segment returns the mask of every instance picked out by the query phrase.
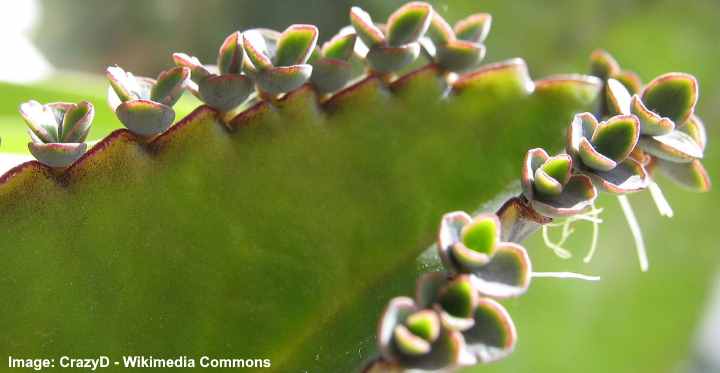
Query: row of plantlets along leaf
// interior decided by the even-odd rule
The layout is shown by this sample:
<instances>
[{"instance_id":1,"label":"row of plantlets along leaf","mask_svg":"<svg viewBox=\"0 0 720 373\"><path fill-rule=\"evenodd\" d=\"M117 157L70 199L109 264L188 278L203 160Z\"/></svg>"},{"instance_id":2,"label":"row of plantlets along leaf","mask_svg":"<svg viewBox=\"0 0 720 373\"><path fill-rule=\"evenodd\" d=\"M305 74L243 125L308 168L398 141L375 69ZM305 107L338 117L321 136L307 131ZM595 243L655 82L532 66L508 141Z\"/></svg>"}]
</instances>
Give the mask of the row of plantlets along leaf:
<instances>
[{"instance_id":1,"label":"row of plantlets along leaf","mask_svg":"<svg viewBox=\"0 0 720 373\"><path fill-rule=\"evenodd\" d=\"M292 25L282 32L266 29L254 29L230 34L220 46L216 65L205 65L196 58L184 53L172 54L177 67L161 72L156 79L136 76L117 66L108 67L106 75L110 83L108 102L122 124L141 139L148 142L168 129L176 119L173 106L185 91L189 91L208 106L224 114L231 113L229 120L241 113L235 112L263 99L272 102L309 83L324 101L357 79L379 75L389 81L396 78L395 74L413 63L420 55L421 47L442 78L455 77L452 73L467 71L479 66L485 51L482 42L489 31L491 17L486 14L473 15L458 23L454 30L425 2L413 2L402 6L389 17L387 24L376 24L361 8L353 7L350 12L351 24L321 46L317 46L318 30L314 25ZM93 104L52 103L45 105L32 101L22 105L21 112L31 131L30 151L40 162L57 169L63 169L81 157L87 148L84 142L93 118ZM367 65L367 75L354 76L353 64L358 58ZM73 119L75 105L88 113L79 120ZM63 127L68 135L61 136ZM69 120L62 120L67 113Z\"/></svg>"},{"instance_id":2,"label":"row of plantlets along leaf","mask_svg":"<svg viewBox=\"0 0 720 373\"><path fill-rule=\"evenodd\" d=\"M557 219L583 214L592 207L599 191L619 195L645 190L650 185L653 171L659 170L681 185L695 191L707 191L710 186L709 178L700 161L707 142L703 122L693 113L698 97L698 83L694 77L683 73L663 74L642 87L637 74L621 70L608 52L598 51L592 55L593 71L604 83L603 99L597 113L578 113L568 128L565 151L554 156L539 148L529 150L523 160L521 177L522 195L510 199L500 208L498 215L485 213L473 217L463 212L448 213L442 219L437 245L439 257L446 271L426 274L418 279L415 299L400 297L392 299L381 316L377 336L379 356L365 367L364 372L403 372L407 370L437 371L491 362L508 356L516 344L517 334L512 319L497 299L518 296L527 291L532 275L531 262L524 248L518 244L543 225ZM600 123L596 116L606 119Z\"/></svg>"}]
</instances>

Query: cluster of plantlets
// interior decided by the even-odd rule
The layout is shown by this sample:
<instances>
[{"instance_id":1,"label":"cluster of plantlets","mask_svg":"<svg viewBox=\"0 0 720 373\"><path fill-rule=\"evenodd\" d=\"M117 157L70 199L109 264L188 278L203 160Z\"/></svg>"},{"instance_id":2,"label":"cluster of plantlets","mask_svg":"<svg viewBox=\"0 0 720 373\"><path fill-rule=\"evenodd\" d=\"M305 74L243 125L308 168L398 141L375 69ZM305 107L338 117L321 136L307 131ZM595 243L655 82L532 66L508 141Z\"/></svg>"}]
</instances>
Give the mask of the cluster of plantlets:
<instances>
[{"instance_id":1,"label":"cluster of plantlets","mask_svg":"<svg viewBox=\"0 0 720 373\"><path fill-rule=\"evenodd\" d=\"M626 212L630 214L624 194L649 188L667 216L668 207L650 176L657 169L683 185L700 191L709 189L709 177L700 162L706 143L704 126L694 113L698 95L697 81L687 74L673 73L660 76L643 87L636 74L625 71L605 52L593 53L592 73L602 81L602 98L595 112L577 114L568 128L565 152L552 156L540 148L529 150L521 167L522 194L507 201L496 214L480 214L474 218L463 212L448 213L442 219L437 246L445 271L423 275L418 281L415 300L403 297L392 300L381 319L378 337L380 356L366 367L367 371L435 370L484 363L506 357L515 346L516 332L511 318L496 299L518 296L527 290L531 277L544 275L532 272L528 254L519 243L539 228L546 228L557 218L598 221L594 202L600 190L619 195ZM476 69L486 53L483 43L489 32L492 17L482 13L468 17L451 27L428 3L414 2L402 6L389 17L386 24L375 23L368 13L357 7L351 8L349 25L321 47L317 47L317 27L310 25L292 25L281 33L263 28L229 34L219 49L217 66L203 65L197 58L177 52L172 58L178 67L162 72L156 80L132 75L118 67L107 68L110 85L108 101L120 120L142 143L151 143L170 128L176 116L172 108L186 89L215 111L228 126L252 110L241 111L253 103L273 105L308 83L323 102L332 103L353 80L353 58L358 55L366 64L368 77L381 77L386 84L403 80L394 75L411 65L423 52L431 66L455 90L479 76L489 80L518 69L519 63L512 61ZM91 103L42 105L32 100L21 106L21 113L31 129L30 150L40 162L60 172L81 157L88 146L84 143L92 121L93 109ZM552 84L566 80L594 86L596 79L558 78ZM533 89L522 72L518 74L523 89ZM630 219L634 234L638 232L637 223ZM557 253L565 253L559 245L554 245ZM458 78L457 73L473 71ZM549 274L562 277L574 274Z\"/></svg>"},{"instance_id":2,"label":"cluster of plantlets","mask_svg":"<svg viewBox=\"0 0 720 373\"><path fill-rule=\"evenodd\" d=\"M504 307L494 299L521 295L528 287L531 275L531 264L526 250L518 244L500 241L501 223L496 214L481 214L473 218L465 212L452 212L443 216L438 235L437 250L446 271L427 273L418 279L415 300L405 297L399 297L390 301L381 318L377 338L381 357L373 361L365 368L365 372L399 372L407 369L438 370L491 362L507 356L514 348L516 340L516 331L513 321Z\"/></svg>"}]
</instances>

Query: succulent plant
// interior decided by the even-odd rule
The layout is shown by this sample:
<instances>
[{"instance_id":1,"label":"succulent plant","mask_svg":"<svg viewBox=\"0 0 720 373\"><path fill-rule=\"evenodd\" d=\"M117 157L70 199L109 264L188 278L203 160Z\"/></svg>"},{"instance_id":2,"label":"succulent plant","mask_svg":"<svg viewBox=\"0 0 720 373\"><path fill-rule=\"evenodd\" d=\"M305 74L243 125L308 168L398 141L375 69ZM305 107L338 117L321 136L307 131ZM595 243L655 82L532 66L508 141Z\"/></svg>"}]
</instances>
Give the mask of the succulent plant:
<instances>
[{"instance_id":1,"label":"succulent plant","mask_svg":"<svg viewBox=\"0 0 720 373\"><path fill-rule=\"evenodd\" d=\"M676 129L680 127L690 120L693 115L698 98L698 87L696 79L689 74L679 73L670 73L659 76L646 85L640 94L632 97L630 107L630 112L639 118L641 126L641 135L638 145L640 149L655 157L673 162L689 162L703 157L701 146L691 136L684 132Z\"/></svg>"},{"instance_id":2,"label":"succulent plant","mask_svg":"<svg viewBox=\"0 0 720 373\"><path fill-rule=\"evenodd\" d=\"M589 176L597 187L608 192L619 194L642 190L647 186L647 175L641 164L629 157L638 142L640 127L638 119L632 115L620 115L614 116L603 122L598 122L594 115L590 113L583 113L575 116L568 130L566 150L573 160L576 170Z\"/></svg>"},{"instance_id":3,"label":"succulent plant","mask_svg":"<svg viewBox=\"0 0 720 373\"><path fill-rule=\"evenodd\" d=\"M437 249L443 265L451 275L460 274L469 274L475 288L483 295L500 298L517 296L525 292L530 283L531 265L528 255L524 248L516 243L500 241L501 231L501 224L499 219L495 214L483 213L473 218L465 212L458 211L445 214L442 218L438 236Z\"/></svg>"},{"instance_id":4,"label":"succulent plant","mask_svg":"<svg viewBox=\"0 0 720 373\"><path fill-rule=\"evenodd\" d=\"M423 309L417 306L411 298L405 297L398 297L391 300L382 315L379 325L377 340L381 357L384 362L407 368L429 370L435 370L458 364L464 347L464 341L460 332L448 328L443 325L437 312L431 309Z\"/></svg>"},{"instance_id":5,"label":"succulent plant","mask_svg":"<svg viewBox=\"0 0 720 373\"><path fill-rule=\"evenodd\" d=\"M422 2L410 2L402 6L389 16L386 24L375 24L370 15L359 7L352 7L350 11L350 21L357 34L360 41L367 49L366 59L371 70L384 74L396 72L410 64L419 56L420 50L419 40L424 35L428 28L434 11L428 3Z\"/></svg>"},{"instance_id":6,"label":"succulent plant","mask_svg":"<svg viewBox=\"0 0 720 373\"><path fill-rule=\"evenodd\" d=\"M242 65L244 56L243 37L240 32L233 32L224 41L219 49L217 60L217 67L205 66L195 57L182 53L173 53L173 59L176 65L189 68L191 72L191 81L188 81L187 88L205 104L222 112L227 112L241 105L255 89L252 80L242 73Z\"/></svg>"},{"instance_id":7,"label":"succulent plant","mask_svg":"<svg viewBox=\"0 0 720 373\"><path fill-rule=\"evenodd\" d=\"M693 113L699 97L697 80L691 75L683 73L669 73L656 77L637 93L630 96L626 86L612 79L608 80L608 107L615 113L631 114L638 118L640 130L637 146L631 157L646 165L652 164L652 168L656 167L676 182L693 190L704 191L709 189L710 184L708 175L701 163L706 139L703 122Z\"/></svg>"},{"instance_id":8,"label":"succulent plant","mask_svg":"<svg viewBox=\"0 0 720 373\"><path fill-rule=\"evenodd\" d=\"M537 148L528 151L524 160L521 180L524 196L535 210L548 217L557 217L575 215L580 213L591 205L597 196L597 192L591 180L588 176L573 173L573 160L569 155L565 154L550 157L545 150Z\"/></svg>"},{"instance_id":9,"label":"succulent plant","mask_svg":"<svg viewBox=\"0 0 720 373\"><path fill-rule=\"evenodd\" d=\"M254 79L260 92L264 92L274 95L285 93L296 89L308 81L313 71L313 66L307 63L317 43L318 30L314 25L297 24L289 26L283 33L268 29L253 29L243 32L243 44L245 51L243 62L243 71L249 76Z\"/></svg>"},{"instance_id":10,"label":"succulent plant","mask_svg":"<svg viewBox=\"0 0 720 373\"><path fill-rule=\"evenodd\" d=\"M513 351L517 337L514 323L505 308L493 299L479 296L469 275L461 275L451 278L442 272L432 272L423 275L417 280L416 300L405 297L398 297L391 300L382 315L379 324L377 343L380 353L380 358L369 365L364 372L404 371L408 369L436 370L487 363L504 358Z\"/></svg>"},{"instance_id":11,"label":"succulent plant","mask_svg":"<svg viewBox=\"0 0 720 373\"><path fill-rule=\"evenodd\" d=\"M110 88L108 92L108 102L120 121L132 132L143 137L151 137L159 134L167 130L175 119L175 113L172 107L180 98L184 91L186 83L190 77L190 69L183 67L177 67L161 72L156 80L151 78L137 77L119 67L107 67L106 75L110 82Z\"/></svg>"},{"instance_id":12,"label":"succulent plant","mask_svg":"<svg viewBox=\"0 0 720 373\"><path fill-rule=\"evenodd\" d=\"M478 291L474 286L471 275L459 275L451 278L442 272L431 272L421 276L417 281L416 296L416 302L419 307L426 309L433 309L439 315L443 326L451 330L461 331L464 341L462 345L464 349L460 358L460 365L473 365L481 363L487 363L504 358L513 351L517 337L514 324L505 308L491 298L479 296Z\"/></svg>"},{"instance_id":13,"label":"succulent plant","mask_svg":"<svg viewBox=\"0 0 720 373\"><path fill-rule=\"evenodd\" d=\"M481 13L474 14L456 23L454 27L450 26L446 20L436 12L433 12L431 22L425 37L420 40L423 48L436 63L445 70L453 72L461 72L469 70L478 66L485 56L486 49L483 43L490 31L492 19L491 14Z\"/></svg>"},{"instance_id":14,"label":"succulent plant","mask_svg":"<svg viewBox=\"0 0 720 373\"><path fill-rule=\"evenodd\" d=\"M315 48L310 58L309 62L313 67L311 82L321 95L337 91L345 86L351 80L353 73L353 66L350 60L353 55L357 37L355 33L346 28L326 42L320 47Z\"/></svg>"},{"instance_id":15,"label":"succulent plant","mask_svg":"<svg viewBox=\"0 0 720 373\"><path fill-rule=\"evenodd\" d=\"M94 107L90 102L84 101L76 104L60 102L43 105L36 101L32 100L21 104L20 113L28 126L31 140L28 144L28 148L35 158L45 165L56 168L65 168L82 156L87 147L85 141L90 129L94 115Z\"/></svg>"}]
</instances>

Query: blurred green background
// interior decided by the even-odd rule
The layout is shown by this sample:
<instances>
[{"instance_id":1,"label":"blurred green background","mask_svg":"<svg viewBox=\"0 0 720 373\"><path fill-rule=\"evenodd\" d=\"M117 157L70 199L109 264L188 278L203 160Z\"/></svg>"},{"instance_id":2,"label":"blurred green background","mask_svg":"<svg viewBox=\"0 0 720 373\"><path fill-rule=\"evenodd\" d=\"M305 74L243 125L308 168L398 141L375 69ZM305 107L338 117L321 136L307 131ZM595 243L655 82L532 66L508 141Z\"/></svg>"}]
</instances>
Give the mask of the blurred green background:
<instances>
[{"instance_id":1,"label":"blurred green background","mask_svg":"<svg viewBox=\"0 0 720 373\"><path fill-rule=\"evenodd\" d=\"M720 249L713 232L719 227L715 215L720 209L720 195L716 189L703 195L689 193L661 179L660 183L677 216L671 219L660 217L647 193L630 196L645 235L651 266L650 273L640 273L631 236L615 198L603 196L598 205L605 208L598 252L592 264L581 263L589 242L589 226L580 226L568 245L576 254L573 260L557 259L537 235L527 243L536 271L575 271L603 276L599 283L545 279L535 279L527 296L505 302L514 318L520 337L516 353L504 361L467 371L497 372L717 372L698 351L697 340L720 265ZM105 85L99 77L107 65L117 64L139 74L153 76L171 64L170 53L177 51L190 52L205 61L213 61L218 45L229 32L260 26L281 29L292 23L311 23L319 25L323 41L347 23L347 11L351 5L361 5L381 20L402 1L362 1L328 0L290 1L175 1L123 1L43 0L42 16L33 32L34 42L61 73L48 80L25 87L0 83L0 135L4 151L25 152L24 126L16 113L19 102L29 99L78 101L82 96L94 101L99 110L91 138L97 139L119 125L104 104ZM704 163L711 176L717 178L720 164L720 131L715 124L720 118L720 3L716 0L634 0L517 1L496 0L431 1L435 8L451 22L477 11L493 13L493 27L487 43L489 62L520 56L526 60L534 78L557 73L586 72L588 54L597 47L611 51L623 67L637 71L645 82L666 71L684 71L695 75L702 84L698 112L709 130L709 146ZM707 350L717 358L720 354L720 335ZM191 110L195 103L188 98L180 106L178 116ZM90 75L67 72L81 71Z\"/></svg>"}]
</instances>

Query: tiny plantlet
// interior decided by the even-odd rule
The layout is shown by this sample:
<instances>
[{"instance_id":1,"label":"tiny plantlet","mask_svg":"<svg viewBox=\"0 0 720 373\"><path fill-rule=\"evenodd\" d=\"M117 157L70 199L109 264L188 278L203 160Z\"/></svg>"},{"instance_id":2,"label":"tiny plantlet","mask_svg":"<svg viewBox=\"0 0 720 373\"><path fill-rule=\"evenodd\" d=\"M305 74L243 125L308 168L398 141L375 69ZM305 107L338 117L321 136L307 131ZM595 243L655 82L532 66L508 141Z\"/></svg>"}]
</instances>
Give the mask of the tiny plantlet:
<instances>
[{"instance_id":1,"label":"tiny plantlet","mask_svg":"<svg viewBox=\"0 0 720 373\"><path fill-rule=\"evenodd\" d=\"M521 333L502 301L530 292L534 277L598 281L600 277L569 272L535 272L523 241L539 230L546 245L561 259L574 255L565 245L578 223L592 224L592 238L583 260L590 263L598 247L602 192L616 196L626 217L643 272L650 268L644 240L627 195L648 190L663 217L675 215L654 177L659 172L688 190L708 192L711 180L701 162L707 143L704 124L695 112L700 84L686 73L665 73L645 84L603 50L591 54L590 75L566 74L533 81L523 60L515 59L483 65L492 16L476 12L451 26L428 2L410 2L399 7L382 23L358 6L349 10L348 25L320 44L316 25L294 24L281 31L260 28L233 32L220 44L215 64L205 64L188 53L173 53L173 66L153 79L135 76L117 66L107 67L108 103L122 126L88 149L86 141L94 116L93 103L20 103L19 112L29 128L29 150L37 160L19 164L0 177L0 205L7 220L0 223L13 250L0 258L12 264L35 259L55 268L42 276L22 271L11 272L29 284L0 287L10 305L35 295L43 309L57 291L68 296L56 307L70 315L67 326L47 326L50 318L41 313L4 315L14 324L33 322L71 341L74 328L106 328L95 344L111 349L144 333L169 341L174 330L212 352L247 346L248 352L271 359L273 371L447 372L504 359L512 354ZM416 275L415 261L437 221L435 259L443 270ZM460 204L467 211L500 195L519 178L520 192L502 202L500 209L472 215L457 209ZM203 104L177 123L174 107L186 90ZM4 331L29 350L43 344L20 327ZM398 296L392 279L416 279L414 296ZM119 314L132 328L100 316L96 308ZM359 354L319 353L354 350L374 334L373 343ZM376 334L366 323L367 313L380 315ZM140 340L138 348L157 348ZM518 170L510 178L502 169ZM88 293L94 303L81 303ZM426 66L406 72L418 62Z\"/></svg>"}]
</instances>

